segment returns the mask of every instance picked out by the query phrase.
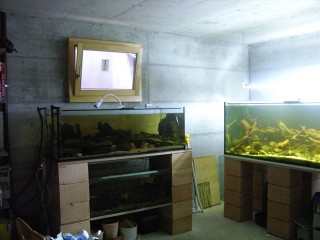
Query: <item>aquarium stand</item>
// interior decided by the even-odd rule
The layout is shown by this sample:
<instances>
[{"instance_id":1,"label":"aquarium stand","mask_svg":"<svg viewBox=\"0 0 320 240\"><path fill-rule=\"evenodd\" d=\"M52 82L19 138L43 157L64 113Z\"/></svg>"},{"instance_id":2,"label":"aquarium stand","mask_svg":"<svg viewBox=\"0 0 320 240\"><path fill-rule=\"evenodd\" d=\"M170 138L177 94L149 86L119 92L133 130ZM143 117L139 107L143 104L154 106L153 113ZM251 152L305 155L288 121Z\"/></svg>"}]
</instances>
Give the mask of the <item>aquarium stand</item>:
<instances>
[{"instance_id":1,"label":"aquarium stand","mask_svg":"<svg viewBox=\"0 0 320 240\"><path fill-rule=\"evenodd\" d=\"M49 209L49 215L51 230L50 235L55 235L62 231L73 233L84 229L91 232L93 226L101 226L102 221L112 217L120 218L151 210L156 211L159 217L159 229L173 235L192 230L192 150L176 150L163 152L138 154L132 155L74 161L52 162L52 172L50 176L49 186L52 192L52 199Z\"/></svg>"},{"instance_id":2,"label":"aquarium stand","mask_svg":"<svg viewBox=\"0 0 320 240\"><path fill-rule=\"evenodd\" d=\"M274 164L270 162L256 161L250 159L224 155L224 180L225 184L224 207L224 216L238 222L249 220L254 216L258 217L265 214L266 218L266 232L284 239L296 239L296 225L293 220L307 215L309 210L312 197L314 193L320 191L320 180L319 171L303 167L298 169L296 166ZM257 223L260 219L255 219ZM254 213L262 213L260 214L252 214Z\"/></svg>"}]
</instances>

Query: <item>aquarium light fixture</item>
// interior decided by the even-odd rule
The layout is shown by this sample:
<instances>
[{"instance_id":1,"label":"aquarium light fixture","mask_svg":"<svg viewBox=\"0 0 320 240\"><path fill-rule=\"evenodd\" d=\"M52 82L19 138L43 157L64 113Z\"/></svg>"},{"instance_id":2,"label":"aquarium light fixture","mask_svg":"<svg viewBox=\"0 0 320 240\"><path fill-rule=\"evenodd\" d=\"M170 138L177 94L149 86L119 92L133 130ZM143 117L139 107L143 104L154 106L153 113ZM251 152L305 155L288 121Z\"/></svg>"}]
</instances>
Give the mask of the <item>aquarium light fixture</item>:
<instances>
[{"instance_id":1,"label":"aquarium light fixture","mask_svg":"<svg viewBox=\"0 0 320 240\"><path fill-rule=\"evenodd\" d=\"M95 108L100 108L101 104L103 103L105 98L109 96L115 98L118 102L120 106L118 108L122 109L123 107L124 109L124 104L123 106L120 100L116 95L112 94L107 94L105 95L97 101L94 105Z\"/></svg>"}]
</instances>

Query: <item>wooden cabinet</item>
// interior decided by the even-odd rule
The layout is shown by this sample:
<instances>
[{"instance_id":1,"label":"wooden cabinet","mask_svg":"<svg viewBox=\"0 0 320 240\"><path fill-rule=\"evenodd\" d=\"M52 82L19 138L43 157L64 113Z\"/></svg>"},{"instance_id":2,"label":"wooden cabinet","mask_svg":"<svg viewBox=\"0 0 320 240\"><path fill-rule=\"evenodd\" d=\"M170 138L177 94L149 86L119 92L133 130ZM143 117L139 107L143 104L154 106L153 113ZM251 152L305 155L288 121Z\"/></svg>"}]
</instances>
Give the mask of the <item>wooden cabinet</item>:
<instances>
[{"instance_id":1,"label":"wooden cabinet","mask_svg":"<svg viewBox=\"0 0 320 240\"><path fill-rule=\"evenodd\" d=\"M154 210L159 213L160 228L170 234L176 234L192 230L192 152L188 150L175 151L141 154L68 162L57 162L53 163L49 186L52 193L52 202L49 208L49 217L53 236L60 231L74 233L83 229L90 231L94 222L108 218L136 214L143 211Z\"/></svg>"}]
</instances>

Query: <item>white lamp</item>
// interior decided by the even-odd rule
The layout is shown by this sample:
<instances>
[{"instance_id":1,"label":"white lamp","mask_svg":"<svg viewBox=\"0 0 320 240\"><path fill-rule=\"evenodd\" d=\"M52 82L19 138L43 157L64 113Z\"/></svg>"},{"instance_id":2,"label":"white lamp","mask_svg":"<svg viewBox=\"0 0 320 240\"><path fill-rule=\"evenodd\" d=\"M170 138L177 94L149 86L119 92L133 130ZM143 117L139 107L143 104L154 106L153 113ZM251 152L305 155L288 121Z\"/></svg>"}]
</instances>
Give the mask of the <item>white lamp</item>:
<instances>
[{"instance_id":1,"label":"white lamp","mask_svg":"<svg viewBox=\"0 0 320 240\"><path fill-rule=\"evenodd\" d=\"M97 101L94 105L95 108L100 108L100 106L103 102L106 97L110 96L116 99L120 105L118 108L123 109L121 108L125 108L124 107L121 102L120 100L116 95L112 94L107 94L105 95Z\"/></svg>"}]
</instances>

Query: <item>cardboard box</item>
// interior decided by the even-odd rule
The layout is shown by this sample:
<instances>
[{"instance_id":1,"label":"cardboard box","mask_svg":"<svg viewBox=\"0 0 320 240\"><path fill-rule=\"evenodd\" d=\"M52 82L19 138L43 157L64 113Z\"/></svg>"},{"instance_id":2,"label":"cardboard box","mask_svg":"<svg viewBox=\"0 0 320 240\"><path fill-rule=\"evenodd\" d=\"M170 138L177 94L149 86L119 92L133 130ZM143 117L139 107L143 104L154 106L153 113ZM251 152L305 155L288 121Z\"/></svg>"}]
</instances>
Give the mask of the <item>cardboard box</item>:
<instances>
[{"instance_id":1,"label":"cardboard box","mask_svg":"<svg viewBox=\"0 0 320 240\"><path fill-rule=\"evenodd\" d=\"M302 197L301 188L300 186L292 187L285 187L277 185L269 184L268 185L268 200L269 200L280 203L287 204L292 204L301 202Z\"/></svg>"},{"instance_id":2,"label":"cardboard box","mask_svg":"<svg viewBox=\"0 0 320 240\"><path fill-rule=\"evenodd\" d=\"M302 181L301 185L302 187L302 194L303 198L307 199L311 199L313 195L312 190L312 173L308 172L302 172Z\"/></svg>"},{"instance_id":3,"label":"cardboard box","mask_svg":"<svg viewBox=\"0 0 320 240\"><path fill-rule=\"evenodd\" d=\"M58 169L59 175L59 184L68 184L85 182L89 182L88 165L87 163L75 163L71 164L71 163L64 164L59 163Z\"/></svg>"},{"instance_id":4,"label":"cardboard box","mask_svg":"<svg viewBox=\"0 0 320 240\"><path fill-rule=\"evenodd\" d=\"M267 220L267 232L273 235L286 239L292 239L294 238L296 234L295 227L295 223L293 222L284 222L280 220L270 217L268 217Z\"/></svg>"},{"instance_id":5,"label":"cardboard box","mask_svg":"<svg viewBox=\"0 0 320 240\"><path fill-rule=\"evenodd\" d=\"M307 172L303 171L302 174L302 196L305 201L306 201L310 200L313 196L315 192L319 192L320 190L320 182L318 178L313 179L314 176L318 176L317 175L316 173Z\"/></svg>"},{"instance_id":6,"label":"cardboard box","mask_svg":"<svg viewBox=\"0 0 320 240\"><path fill-rule=\"evenodd\" d=\"M175 186L172 187L172 201L173 203L178 202L185 200L192 200L192 184L190 183L188 184L187 184Z\"/></svg>"},{"instance_id":7,"label":"cardboard box","mask_svg":"<svg viewBox=\"0 0 320 240\"><path fill-rule=\"evenodd\" d=\"M60 193L60 204L78 202L88 201L90 200L89 191L89 183L87 182L81 182L83 183L79 183L64 185L59 185Z\"/></svg>"},{"instance_id":8,"label":"cardboard box","mask_svg":"<svg viewBox=\"0 0 320 240\"><path fill-rule=\"evenodd\" d=\"M247 191L251 191L253 186L252 183L252 176L240 177L235 176L231 175L225 175L224 184L225 189L227 189L240 192Z\"/></svg>"},{"instance_id":9,"label":"cardboard box","mask_svg":"<svg viewBox=\"0 0 320 240\"><path fill-rule=\"evenodd\" d=\"M84 201L86 202L69 203L60 205L60 210L61 218L60 216L61 222L61 224L65 224L79 221L88 220L90 217L89 201Z\"/></svg>"},{"instance_id":10,"label":"cardboard box","mask_svg":"<svg viewBox=\"0 0 320 240\"><path fill-rule=\"evenodd\" d=\"M320 173L310 173L312 174L312 178L313 180L316 179L320 179Z\"/></svg>"},{"instance_id":11,"label":"cardboard box","mask_svg":"<svg viewBox=\"0 0 320 240\"><path fill-rule=\"evenodd\" d=\"M172 154L172 158L171 162L172 166L172 169L179 169L188 168L192 168L192 152L190 151L186 151L188 152L178 153Z\"/></svg>"},{"instance_id":12,"label":"cardboard box","mask_svg":"<svg viewBox=\"0 0 320 240\"><path fill-rule=\"evenodd\" d=\"M252 205L252 191L240 192L234 191L227 189L225 189L224 196L224 201L229 204L239 207L244 207L250 205Z\"/></svg>"},{"instance_id":13,"label":"cardboard box","mask_svg":"<svg viewBox=\"0 0 320 240\"><path fill-rule=\"evenodd\" d=\"M174 203L172 205L160 208L160 214L164 217L170 219L177 219L182 218L187 216L192 215L192 200L188 200L190 201L186 201Z\"/></svg>"},{"instance_id":14,"label":"cardboard box","mask_svg":"<svg viewBox=\"0 0 320 240\"><path fill-rule=\"evenodd\" d=\"M289 169L285 168L281 168L270 166L268 168L268 183L270 184L288 187L298 186L302 184L302 172L298 170Z\"/></svg>"},{"instance_id":15,"label":"cardboard box","mask_svg":"<svg viewBox=\"0 0 320 240\"><path fill-rule=\"evenodd\" d=\"M224 217L225 217L238 222L242 222L247 220L252 219L252 205L247 206L243 207L237 207L227 203L224 203Z\"/></svg>"},{"instance_id":16,"label":"cardboard box","mask_svg":"<svg viewBox=\"0 0 320 240\"><path fill-rule=\"evenodd\" d=\"M254 170L253 173L253 184L256 184L265 185L267 181L267 171L258 171Z\"/></svg>"},{"instance_id":17,"label":"cardboard box","mask_svg":"<svg viewBox=\"0 0 320 240\"><path fill-rule=\"evenodd\" d=\"M192 215L186 217L178 219L169 219L162 216L160 219L159 224L161 229L165 232L169 234L174 235L190 231L192 230Z\"/></svg>"},{"instance_id":18,"label":"cardboard box","mask_svg":"<svg viewBox=\"0 0 320 240\"><path fill-rule=\"evenodd\" d=\"M150 162L150 165L151 169L171 168L175 170L178 169L188 168L192 168L192 151L184 151L186 152L164 155L154 156Z\"/></svg>"},{"instance_id":19,"label":"cardboard box","mask_svg":"<svg viewBox=\"0 0 320 240\"><path fill-rule=\"evenodd\" d=\"M257 212L261 212L265 211L266 207L263 205L267 205L268 204L264 203L264 200L259 198L253 198L253 203L252 205L253 211Z\"/></svg>"},{"instance_id":20,"label":"cardboard box","mask_svg":"<svg viewBox=\"0 0 320 240\"><path fill-rule=\"evenodd\" d=\"M239 177L252 176L252 163L242 161L238 160L234 160L227 157L225 157L224 162L224 170L225 174L231 175Z\"/></svg>"},{"instance_id":21,"label":"cardboard box","mask_svg":"<svg viewBox=\"0 0 320 240\"><path fill-rule=\"evenodd\" d=\"M253 184L253 197L256 198L261 198L259 199L267 198L267 185L265 184L266 185L258 184Z\"/></svg>"},{"instance_id":22,"label":"cardboard box","mask_svg":"<svg viewBox=\"0 0 320 240\"><path fill-rule=\"evenodd\" d=\"M253 163L253 170L258 171L267 171L268 169L268 165L262 164Z\"/></svg>"},{"instance_id":23,"label":"cardboard box","mask_svg":"<svg viewBox=\"0 0 320 240\"><path fill-rule=\"evenodd\" d=\"M182 169L172 170L172 186L184 185L185 184L192 183L192 168L186 168Z\"/></svg>"},{"instance_id":24,"label":"cardboard box","mask_svg":"<svg viewBox=\"0 0 320 240\"><path fill-rule=\"evenodd\" d=\"M301 204L293 204L289 205L276 202L268 200L268 216L285 222L291 222L295 219L293 218L300 217L301 215L301 211L302 207Z\"/></svg>"}]
</instances>

